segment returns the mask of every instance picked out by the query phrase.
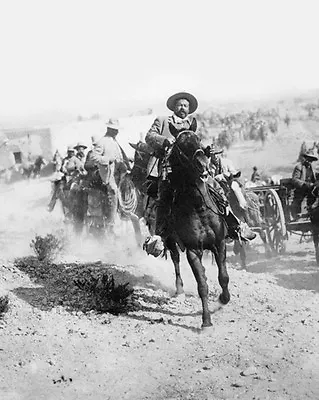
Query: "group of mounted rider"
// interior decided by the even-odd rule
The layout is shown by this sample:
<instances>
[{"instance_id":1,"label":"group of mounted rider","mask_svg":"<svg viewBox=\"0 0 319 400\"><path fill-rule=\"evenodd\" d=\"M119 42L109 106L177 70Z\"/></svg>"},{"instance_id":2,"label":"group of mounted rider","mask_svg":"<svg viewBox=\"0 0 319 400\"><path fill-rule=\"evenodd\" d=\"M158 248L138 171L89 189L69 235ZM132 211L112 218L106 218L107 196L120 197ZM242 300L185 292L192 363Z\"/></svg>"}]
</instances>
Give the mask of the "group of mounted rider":
<instances>
[{"instance_id":1,"label":"group of mounted rider","mask_svg":"<svg viewBox=\"0 0 319 400\"><path fill-rule=\"evenodd\" d=\"M75 196L81 197L80 192L93 193L102 192L106 200L103 212L107 220L108 229L112 232L118 208L118 187L121 177L131 173L131 164L116 139L120 128L117 120L109 120L106 132L102 138L92 137L92 148L85 154L87 146L80 142L75 146L67 148L67 156L62 160L55 154L58 175L54 183L53 195L48 207L49 212L53 210L60 192L69 193L69 199L75 202ZM170 216L170 211L174 196L174 179L169 159L170 152L178 135L185 131L190 131L198 135L200 128L196 119L192 114L196 111L198 104L196 98L188 93L183 92L172 95L167 101L167 108L172 111L172 116L156 118L146 135L144 145L148 147L149 158L147 167L146 182L135 182L136 186L145 185L153 190L147 190L147 195L152 196L156 203L154 235L152 239L153 247L164 245L166 240L172 229L172 222ZM207 173L205 177L210 194L218 204L221 213L228 227L228 233L231 238L235 239L252 240L256 235L232 213L227 197L227 186L231 186L238 198L239 203L242 208L246 207L245 200L240 189L240 171L236 170L231 161L221 156L224 151L213 144L209 146L202 146L203 151L207 157ZM146 209L144 215L148 214Z\"/></svg>"},{"instance_id":2,"label":"group of mounted rider","mask_svg":"<svg viewBox=\"0 0 319 400\"><path fill-rule=\"evenodd\" d=\"M148 156L145 176L134 173L134 164L132 169L130 161L116 139L120 129L118 121L113 119L109 120L105 134L102 138L92 137L92 146L86 155L87 146L80 142L75 146L67 148L67 155L63 160L59 159L59 154L55 154L55 159L59 176L55 179L53 194L48 209L52 212L61 191L70 194L69 199L74 199L80 192L97 196L104 197L104 205L101 217L106 218L108 228L112 233L119 205L119 182L124 175L130 176L136 187L147 187L145 195L153 198L155 205L155 225L151 231L153 235L148 242L147 251L154 255L158 255L165 246L165 241L174 229L171 217L171 207L174 200L175 190L174 176L170 162L170 154L178 136L183 132L189 131L198 135L200 131L200 126L194 114L198 106L197 100L191 93L181 92L173 95L167 101L167 107L173 113L169 116L156 118L145 137L145 143L140 143L132 147ZM236 239L247 241L254 239L256 235L244 221L235 216L229 204L229 191L231 190L237 199L239 207L244 211L247 207L247 200L243 194L242 185L240 178L241 172L235 168L232 161L223 156L223 150L213 143L208 146L201 145L201 149L207 157L207 169L204 178L211 198L216 202L227 227L228 235L231 239ZM309 200L309 205L313 204L315 196L311 196L311 192L315 186L315 174L310 164L318 158L315 154L306 151L302 160L294 169L292 183L296 190L292 207L292 212L295 217L300 213L300 205L305 195ZM147 208L148 202L144 202L143 217L149 215ZM253 173L254 180L260 178L256 166ZM89 205L86 196L86 212Z\"/></svg>"}]
</instances>

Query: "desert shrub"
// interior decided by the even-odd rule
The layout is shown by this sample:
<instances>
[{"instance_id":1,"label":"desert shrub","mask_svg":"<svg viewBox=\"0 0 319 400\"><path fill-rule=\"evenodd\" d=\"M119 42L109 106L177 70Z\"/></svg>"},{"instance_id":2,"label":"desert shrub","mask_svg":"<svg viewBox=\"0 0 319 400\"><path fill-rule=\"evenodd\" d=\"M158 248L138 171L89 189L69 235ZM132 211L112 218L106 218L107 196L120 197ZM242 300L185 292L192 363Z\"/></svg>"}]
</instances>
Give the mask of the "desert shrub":
<instances>
[{"instance_id":1,"label":"desert shrub","mask_svg":"<svg viewBox=\"0 0 319 400\"><path fill-rule=\"evenodd\" d=\"M39 261L49 261L53 259L60 252L64 249L65 243L64 238L59 238L52 234L48 234L43 237L37 234L34 239L31 241L30 246L34 251Z\"/></svg>"},{"instance_id":2,"label":"desert shrub","mask_svg":"<svg viewBox=\"0 0 319 400\"><path fill-rule=\"evenodd\" d=\"M116 284L113 275L104 272L103 274L97 275L91 274L74 280L74 284L79 288L87 293L91 297L92 303L92 308L101 313L107 312L116 315L127 312L129 308L131 296L135 290L129 287L129 283L121 284Z\"/></svg>"},{"instance_id":3,"label":"desert shrub","mask_svg":"<svg viewBox=\"0 0 319 400\"><path fill-rule=\"evenodd\" d=\"M9 299L7 295L5 296L0 296L0 319L3 318L4 314L8 311L9 307Z\"/></svg>"}]
</instances>

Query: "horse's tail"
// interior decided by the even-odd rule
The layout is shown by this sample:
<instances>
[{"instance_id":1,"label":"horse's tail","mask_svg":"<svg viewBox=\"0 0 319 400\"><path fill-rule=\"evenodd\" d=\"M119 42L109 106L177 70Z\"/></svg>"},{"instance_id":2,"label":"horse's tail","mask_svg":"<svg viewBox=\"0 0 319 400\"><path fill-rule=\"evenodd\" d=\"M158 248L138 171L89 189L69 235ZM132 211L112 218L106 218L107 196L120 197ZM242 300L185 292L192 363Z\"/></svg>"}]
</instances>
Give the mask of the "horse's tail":
<instances>
[{"instance_id":1,"label":"horse's tail","mask_svg":"<svg viewBox=\"0 0 319 400\"><path fill-rule=\"evenodd\" d=\"M125 215L129 215L134 214L137 208L138 202L138 197L137 190L134 184L130 178L126 173L120 180L118 187L118 195L119 205L120 211Z\"/></svg>"}]
</instances>

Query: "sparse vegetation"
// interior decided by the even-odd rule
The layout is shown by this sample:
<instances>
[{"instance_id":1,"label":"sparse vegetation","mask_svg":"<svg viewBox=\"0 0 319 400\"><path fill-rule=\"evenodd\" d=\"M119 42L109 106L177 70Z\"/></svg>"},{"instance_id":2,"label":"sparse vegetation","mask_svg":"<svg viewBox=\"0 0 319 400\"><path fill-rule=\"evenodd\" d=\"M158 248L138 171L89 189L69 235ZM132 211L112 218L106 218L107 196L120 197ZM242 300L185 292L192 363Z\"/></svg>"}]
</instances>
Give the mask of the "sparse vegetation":
<instances>
[{"instance_id":1,"label":"sparse vegetation","mask_svg":"<svg viewBox=\"0 0 319 400\"><path fill-rule=\"evenodd\" d=\"M3 296L0 296L0 319L2 319L5 313L8 311L9 307L9 299L7 295Z\"/></svg>"},{"instance_id":2,"label":"sparse vegetation","mask_svg":"<svg viewBox=\"0 0 319 400\"><path fill-rule=\"evenodd\" d=\"M39 261L50 261L55 258L57 254L63 250L65 246L65 238L59 238L52 234L48 234L43 237L37 234L34 239L31 241L30 246L34 251Z\"/></svg>"},{"instance_id":3,"label":"sparse vegetation","mask_svg":"<svg viewBox=\"0 0 319 400\"><path fill-rule=\"evenodd\" d=\"M93 304L95 310L99 312L108 312L116 315L127 311L129 300L134 290L129 287L129 283L121 284L116 284L113 275L107 273L103 273L99 275L90 275L83 278L73 280L76 286L90 294Z\"/></svg>"},{"instance_id":4,"label":"sparse vegetation","mask_svg":"<svg viewBox=\"0 0 319 400\"><path fill-rule=\"evenodd\" d=\"M15 260L14 265L20 270L24 272L37 283L43 285L43 289L37 289L36 301L33 305L43 309L50 309L57 306L63 306L70 311L79 311L86 312L94 310L100 313L110 313L116 315L127 312L133 308L133 290L129 285L123 274L110 265L106 264L80 264L74 263L68 264L58 263L56 264L49 261L41 261L34 257L24 257ZM19 291L23 292L23 288Z\"/></svg>"}]
</instances>

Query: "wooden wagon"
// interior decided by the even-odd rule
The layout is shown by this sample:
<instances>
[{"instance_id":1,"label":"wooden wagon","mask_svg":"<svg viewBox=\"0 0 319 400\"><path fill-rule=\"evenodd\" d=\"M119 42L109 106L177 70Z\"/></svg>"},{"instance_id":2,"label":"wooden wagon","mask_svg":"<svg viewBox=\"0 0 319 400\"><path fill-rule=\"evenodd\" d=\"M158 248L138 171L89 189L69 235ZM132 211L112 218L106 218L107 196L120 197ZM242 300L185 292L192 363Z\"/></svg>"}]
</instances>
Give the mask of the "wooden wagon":
<instances>
[{"instance_id":1,"label":"wooden wagon","mask_svg":"<svg viewBox=\"0 0 319 400\"><path fill-rule=\"evenodd\" d=\"M265 223L265 229L267 237L267 241L274 253L280 254L284 254L286 250L286 243L289 237L289 234L298 234L302 237L308 233L311 234L311 225L309 216L306 207L306 199L303 201L301 209L302 213L298 215L297 219L292 219L291 209L291 205L293 198L293 193L292 178L287 178L285 179L281 179L279 185L264 186L260 186L248 188L245 190L252 191L259 196L260 210Z\"/></svg>"}]
</instances>

